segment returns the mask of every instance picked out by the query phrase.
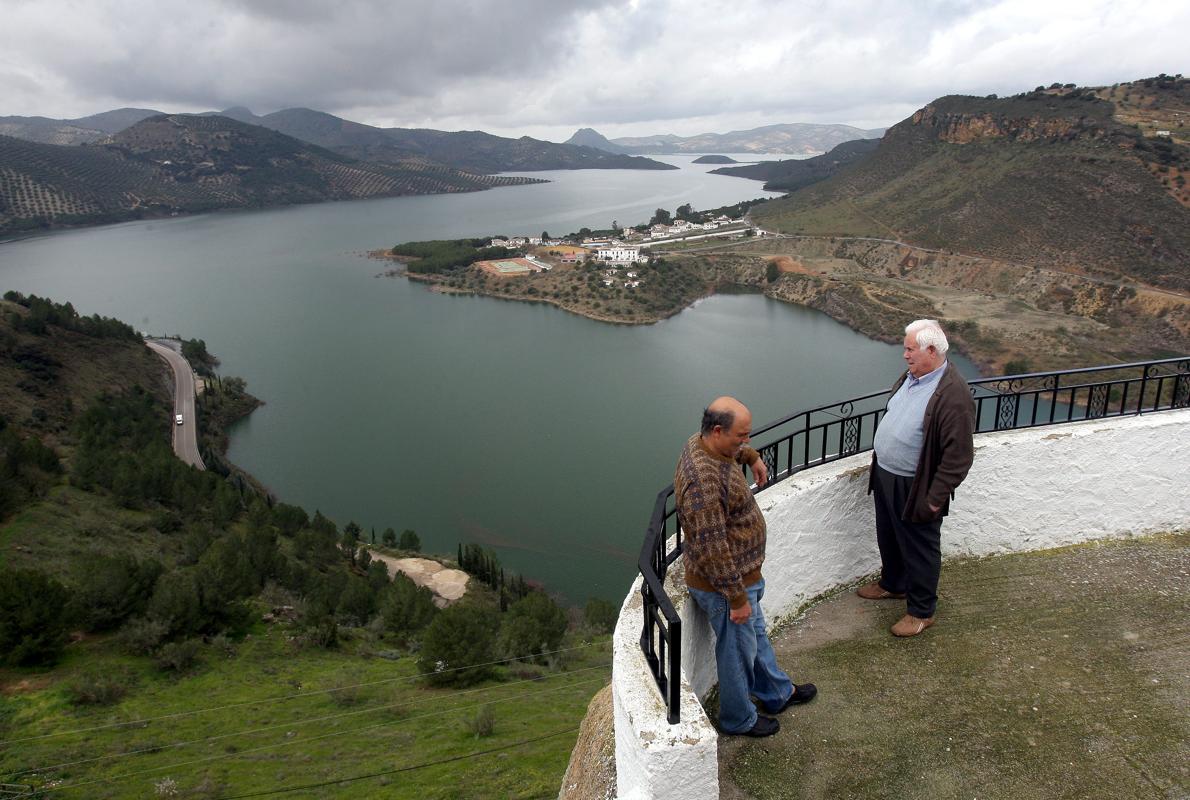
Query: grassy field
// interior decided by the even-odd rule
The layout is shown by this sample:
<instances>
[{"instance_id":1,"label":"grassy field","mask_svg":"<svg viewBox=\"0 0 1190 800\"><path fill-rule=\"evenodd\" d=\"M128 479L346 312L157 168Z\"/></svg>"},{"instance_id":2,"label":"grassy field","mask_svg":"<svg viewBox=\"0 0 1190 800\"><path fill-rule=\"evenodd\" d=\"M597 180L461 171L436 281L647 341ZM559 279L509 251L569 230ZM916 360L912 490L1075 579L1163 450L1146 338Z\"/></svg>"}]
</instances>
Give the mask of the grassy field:
<instances>
[{"instance_id":1,"label":"grassy field","mask_svg":"<svg viewBox=\"0 0 1190 800\"><path fill-rule=\"evenodd\" d=\"M413 657L397 656L371 634L357 629L338 651L305 649L288 626L259 624L240 642L221 640L203 646L200 665L179 678L162 672L148 659L121 655L108 639L98 637L75 643L55 670L7 670L0 673L0 780L40 787L47 798L224 797L329 781L331 785L288 794L293 797L490 798L542 797L555 795L589 699L610 679L610 645L606 637L568 641L551 666L520 664L500 666L500 678L466 690L429 689L418 680ZM78 705L71 700L76 687L94 685L99 675L127 689L126 697L110 705ZM490 712L491 734L476 735L477 716ZM352 783L349 778L387 771L391 774Z\"/></svg>"}]
</instances>

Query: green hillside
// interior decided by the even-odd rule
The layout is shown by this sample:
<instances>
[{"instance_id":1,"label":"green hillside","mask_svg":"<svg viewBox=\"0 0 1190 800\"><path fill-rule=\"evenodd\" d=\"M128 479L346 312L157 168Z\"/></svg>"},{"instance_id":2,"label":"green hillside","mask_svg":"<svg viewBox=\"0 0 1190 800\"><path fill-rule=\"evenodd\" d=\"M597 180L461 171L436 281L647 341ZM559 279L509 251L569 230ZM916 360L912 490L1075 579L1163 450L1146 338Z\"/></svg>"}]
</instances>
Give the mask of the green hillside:
<instances>
[{"instance_id":1,"label":"green hillside","mask_svg":"<svg viewBox=\"0 0 1190 800\"><path fill-rule=\"evenodd\" d=\"M921 246L1108 276L1126 276L1168 288L1190 290L1190 193L1185 190L1184 173L1190 166L1190 149L1175 139L1154 137L1150 131L1116 120L1128 110L1123 102L1100 99L1101 90L1080 90L1068 86L1039 90L1007 99L950 96L938 99L889 130L874 153L828 179L752 210L758 224L791 234L867 236L894 239ZM1190 89L1185 78L1149 78L1147 98L1179 108L1185 106Z\"/></svg>"},{"instance_id":2,"label":"green hillside","mask_svg":"<svg viewBox=\"0 0 1190 800\"><path fill-rule=\"evenodd\" d=\"M268 497L210 453L228 423L253 405L241 380L211 376L195 410L209 472L187 466L173 455L169 371L132 328L116 320L78 315L70 305L8 292L0 302L0 788L27 796L81 798L216 797L320 783L319 797L385 796L417 798L483 797L544 796L556 792L589 699L609 678L607 629L615 608L595 602L573 620L547 596L501 570L493 554L472 544L458 549L471 577L464 599L444 610L403 574L392 578L377 556L414 556L419 545L415 532L372 534L379 544L364 549L365 531ZM203 355L202 342L191 342L182 351Z\"/></svg>"},{"instance_id":3,"label":"green hillside","mask_svg":"<svg viewBox=\"0 0 1190 800\"><path fill-rule=\"evenodd\" d=\"M218 116L175 115L150 117L94 145L58 147L0 135L0 234L64 224L89 224L176 213L387 196L482 190L495 186L532 183L535 179L473 174L423 161L408 160L400 165L363 163L261 127Z\"/></svg>"}]
</instances>

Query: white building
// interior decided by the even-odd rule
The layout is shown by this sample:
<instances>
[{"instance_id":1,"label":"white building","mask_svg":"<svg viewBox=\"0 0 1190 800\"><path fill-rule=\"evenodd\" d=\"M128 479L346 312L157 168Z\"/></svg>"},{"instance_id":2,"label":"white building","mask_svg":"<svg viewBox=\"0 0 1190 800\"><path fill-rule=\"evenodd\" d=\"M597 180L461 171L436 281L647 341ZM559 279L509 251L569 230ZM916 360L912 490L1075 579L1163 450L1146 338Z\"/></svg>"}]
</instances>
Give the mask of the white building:
<instances>
[{"instance_id":1,"label":"white building","mask_svg":"<svg viewBox=\"0 0 1190 800\"><path fill-rule=\"evenodd\" d=\"M599 248L596 254L597 259L601 261L624 263L636 263L646 261L648 257L642 254L639 247L623 245Z\"/></svg>"}]
</instances>

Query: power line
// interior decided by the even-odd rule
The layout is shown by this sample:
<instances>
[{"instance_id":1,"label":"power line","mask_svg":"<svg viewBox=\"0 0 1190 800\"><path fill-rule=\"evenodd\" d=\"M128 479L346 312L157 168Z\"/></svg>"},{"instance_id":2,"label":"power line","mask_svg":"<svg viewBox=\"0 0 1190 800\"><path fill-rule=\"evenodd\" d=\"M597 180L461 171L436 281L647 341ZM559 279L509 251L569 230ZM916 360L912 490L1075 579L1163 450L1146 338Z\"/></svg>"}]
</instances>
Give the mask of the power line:
<instances>
[{"instance_id":1,"label":"power line","mask_svg":"<svg viewBox=\"0 0 1190 800\"><path fill-rule=\"evenodd\" d=\"M573 651L609 643L602 640L565 648L513 657L482 663L420 673L409 676L402 676L321 690L297 693L265 699L245 701L200 709L64 731L19 738L0 740L0 746L72 735L77 735L115 728L149 724L155 722L177 719L249 706L281 702L401 681L410 681L425 677L502 664Z\"/></svg>"},{"instance_id":2,"label":"power line","mask_svg":"<svg viewBox=\"0 0 1190 800\"><path fill-rule=\"evenodd\" d=\"M341 713L290 721L264 727L215 735L205 738L158 745L68 762L25 769L12 773L13 777L28 774L45 772L75 766L212 742L239 736L249 736L280 729L285 729L320 722L327 722L380 711L399 709L444 699L437 697L428 697L420 700L375 706ZM538 682L556 677L566 677L609 667L611 663L607 663L546 677L536 677L503 684L498 687L483 687L453 692L451 698L474 693ZM412 718L419 719L429 716L437 716L452 712L453 708L431 714ZM568 686L580 682L570 682ZM504 702L500 699L492 702Z\"/></svg>"},{"instance_id":3,"label":"power line","mask_svg":"<svg viewBox=\"0 0 1190 800\"><path fill-rule=\"evenodd\" d=\"M530 697L534 693L529 693L466 706L461 706L443 711L377 723L359 728L329 733L303 739L296 739L268 744L231 753L205 757L163 766L125 773L106 778L100 778L69 784L43 787L38 790L47 793L79 788L100 783L112 783L143 775L237 757L302 743L307 743L340 736L358 734L381 727L430 718L459 711L464 711L498 703ZM578 681L562 686L536 693L538 696L552 693L565 689L592 684L597 681Z\"/></svg>"},{"instance_id":4,"label":"power line","mask_svg":"<svg viewBox=\"0 0 1190 800\"><path fill-rule=\"evenodd\" d=\"M394 769L322 782L222 797L218 800L239 800L317 788L352 782L401 773L488 755L577 731L579 727L573 727L540 736L485 750Z\"/></svg>"}]
</instances>

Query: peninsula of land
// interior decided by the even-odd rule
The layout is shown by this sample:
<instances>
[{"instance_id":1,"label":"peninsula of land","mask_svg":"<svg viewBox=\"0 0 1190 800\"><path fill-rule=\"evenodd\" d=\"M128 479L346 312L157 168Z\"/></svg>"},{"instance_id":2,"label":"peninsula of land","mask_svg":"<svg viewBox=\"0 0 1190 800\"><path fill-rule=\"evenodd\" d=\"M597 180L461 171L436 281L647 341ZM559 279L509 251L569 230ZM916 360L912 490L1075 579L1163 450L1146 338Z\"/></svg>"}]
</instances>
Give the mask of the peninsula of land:
<instances>
[{"instance_id":1,"label":"peninsula of land","mask_svg":"<svg viewBox=\"0 0 1190 800\"><path fill-rule=\"evenodd\" d=\"M897 343L907 320L924 317L944 319L956 346L987 374L1039 371L1085 364L1140 360L1190 352L1190 295L1135 282L1097 278L1054 268L1046 269L1000 260L924 249L896 241L857 237L790 236L751 227L717 238L652 244L642 261L619 261L598 255L613 248L556 243L530 246L524 255L484 261L442 272L418 272L408 268L417 262L383 249L369 255L400 264L384 272L428 283L434 292L479 295L511 300L547 303L594 320L622 324L653 324L721 290L753 290L782 301L813 308L874 339Z\"/></svg>"}]
</instances>

